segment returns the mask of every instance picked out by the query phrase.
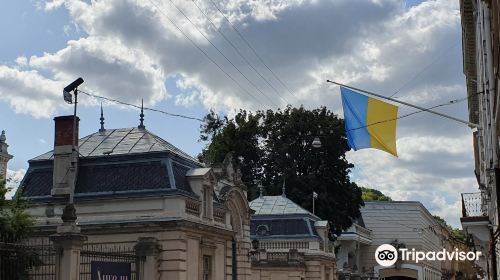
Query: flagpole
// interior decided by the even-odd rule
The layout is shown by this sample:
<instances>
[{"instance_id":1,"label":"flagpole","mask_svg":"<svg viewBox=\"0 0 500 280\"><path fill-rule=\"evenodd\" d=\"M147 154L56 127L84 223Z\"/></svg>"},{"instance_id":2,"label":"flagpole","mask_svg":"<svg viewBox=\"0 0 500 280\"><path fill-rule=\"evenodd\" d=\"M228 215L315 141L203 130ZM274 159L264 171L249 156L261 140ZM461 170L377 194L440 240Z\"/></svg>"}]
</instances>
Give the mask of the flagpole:
<instances>
[{"instance_id":1,"label":"flagpole","mask_svg":"<svg viewBox=\"0 0 500 280\"><path fill-rule=\"evenodd\" d=\"M313 195L313 213L315 216L315 201L314 192Z\"/></svg>"},{"instance_id":2,"label":"flagpole","mask_svg":"<svg viewBox=\"0 0 500 280\"><path fill-rule=\"evenodd\" d=\"M371 95L394 102L398 103L427 112L446 118L465 124L471 127L477 128L481 127L477 124L473 123L453 117L433 110L425 108L415 105L399 100L381 95L371 92L350 86L329 80L327 80L327 82L348 88L361 92Z\"/></svg>"}]
</instances>

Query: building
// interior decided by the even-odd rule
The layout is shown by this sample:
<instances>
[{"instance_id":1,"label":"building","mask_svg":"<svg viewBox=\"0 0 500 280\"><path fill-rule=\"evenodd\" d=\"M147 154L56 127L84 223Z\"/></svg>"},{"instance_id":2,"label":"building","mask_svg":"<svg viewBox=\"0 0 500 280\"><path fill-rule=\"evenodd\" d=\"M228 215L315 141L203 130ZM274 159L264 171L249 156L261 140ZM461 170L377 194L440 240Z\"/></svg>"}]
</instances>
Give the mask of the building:
<instances>
[{"instance_id":1,"label":"building","mask_svg":"<svg viewBox=\"0 0 500 280\"><path fill-rule=\"evenodd\" d=\"M35 239L63 240L62 256L57 261L58 279L66 279L62 276L74 273L89 273L81 262L84 258L74 257L75 247L83 242L89 248L128 248L141 253L142 265L138 279L184 279L188 280L249 279L251 275L249 255L250 247L250 210L239 171L233 167L229 155L223 165L211 168L205 167L195 159L146 129L141 114L141 121L138 127L115 129L105 129L103 120L99 130L78 140L78 120L71 116L55 117L55 149L31 159L25 176L16 195L21 195L30 200L29 212L36 218ZM72 151L74 142L79 155ZM77 217L70 205L72 199ZM61 226L61 216L64 222ZM73 131L75 121L77 125Z\"/></svg>"},{"instance_id":2,"label":"building","mask_svg":"<svg viewBox=\"0 0 500 280\"><path fill-rule=\"evenodd\" d=\"M484 1L480 0L460 0L463 52L463 65L467 88L469 116L471 122L479 125L473 134L475 165L475 172L479 189L477 193L469 194L462 194L462 215L461 222L464 229L470 236L471 246L480 251L488 258L488 263L480 263L487 272L490 279L498 279L500 275L500 264L497 252L500 248L498 244L499 228L500 171L498 159L500 126L498 120L500 116L499 100L500 96L499 80L500 76L500 0L494 0Z\"/></svg>"},{"instance_id":3,"label":"building","mask_svg":"<svg viewBox=\"0 0 500 280\"><path fill-rule=\"evenodd\" d=\"M281 196L265 196L261 195L256 199L250 202L250 207L254 212L251 219L251 238L255 245L252 260L252 280L283 280L287 279L302 280L332 280L336 278L335 255L333 251L333 247L328 238L329 227L327 221L322 220L317 216L304 209L286 197L284 188Z\"/></svg>"},{"instance_id":4,"label":"building","mask_svg":"<svg viewBox=\"0 0 500 280\"><path fill-rule=\"evenodd\" d=\"M13 156L9 154L7 149L9 145L6 142L6 138L5 131L2 131L0 135L0 179L4 179L4 181L7 177L7 165L9 160L13 158Z\"/></svg>"},{"instance_id":5,"label":"building","mask_svg":"<svg viewBox=\"0 0 500 280\"><path fill-rule=\"evenodd\" d=\"M486 274L473 262L468 262L458 261L454 259L452 260L446 260L441 262L441 271L443 280L468 279L477 279L479 275L481 278ZM446 248L446 251L451 252L456 249L465 252L470 251L467 243L460 239L458 239L452 235L448 226L440 221L435 221L439 224L436 228L437 232L441 239L442 248ZM485 260L483 256L482 258L483 262Z\"/></svg>"},{"instance_id":6,"label":"building","mask_svg":"<svg viewBox=\"0 0 500 280\"><path fill-rule=\"evenodd\" d=\"M419 263L398 260L395 265L388 267L380 266L375 259L375 252L378 246L385 244L391 244L396 248L407 248L425 251L437 251L442 249L441 237L435 220L429 212L420 202L408 201L375 201L371 202L365 202L365 206L361 209L362 217L356 224L339 237L337 243L339 249L337 258L339 262L339 277L346 279L404 279L427 280L442 280L441 263L437 261L426 261Z\"/></svg>"},{"instance_id":7,"label":"building","mask_svg":"<svg viewBox=\"0 0 500 280\"><path fill-rule=\"evenodd\" d=\"M372 243L371 230L367 229L362 216L358 220L354 222L352 226L341 234L336 240L335 244L338 249L336 254L337 272L340 280L347 279L365 279L369 277L371 272L367 270L361 263L361 254L369 249L365 248Z\"/></svg>"}]
</instances>

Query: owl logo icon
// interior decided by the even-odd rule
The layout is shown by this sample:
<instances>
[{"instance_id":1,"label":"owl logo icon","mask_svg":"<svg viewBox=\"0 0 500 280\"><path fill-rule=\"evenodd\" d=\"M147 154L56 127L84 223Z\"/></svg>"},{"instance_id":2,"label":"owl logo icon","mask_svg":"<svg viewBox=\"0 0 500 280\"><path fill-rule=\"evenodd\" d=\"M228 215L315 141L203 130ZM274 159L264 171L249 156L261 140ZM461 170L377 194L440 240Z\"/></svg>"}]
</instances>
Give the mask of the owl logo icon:
<instances>
[{"instance_id":1,"label":"owl logo icon","mask_svg":"<svg viewBox=\"0 0 500 280\"><path fill-rule=\"evenodd\" d=\"M397 249L393 246L389 244L382 244L376 249L375 254L375 258L378 264L382 266L387 267L394 265L398 259L398 254Z\"/></svg>"}]
</instances>

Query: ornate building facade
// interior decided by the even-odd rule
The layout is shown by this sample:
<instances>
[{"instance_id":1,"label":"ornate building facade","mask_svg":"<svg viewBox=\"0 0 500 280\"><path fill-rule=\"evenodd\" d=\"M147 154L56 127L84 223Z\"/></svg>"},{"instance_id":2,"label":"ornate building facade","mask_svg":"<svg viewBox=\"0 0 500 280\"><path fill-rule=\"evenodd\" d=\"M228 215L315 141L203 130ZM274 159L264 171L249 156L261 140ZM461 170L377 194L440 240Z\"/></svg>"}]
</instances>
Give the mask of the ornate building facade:
<instances>
[{"instance_id":1,"label":"ornate building facade","mask_svg":"<svg viewBox=\"0 0 500 280\"><path fill-rule=\"evenodd\" d=\"M474 170L477 181L478 191L474 193L462 193L462 216L461 221L463 229L467 232L472 249L481 251L487 258L487 262L483 261L477 263L486 271L488 279L499 279L500 275L500 244L499 240L500 232L500 167L499 160L500 148L499 144L500 126L500 87L500 0L460 0L463 52L463 68L466 80L469 116L469 120L478 125L472 135L473 139L475 164Z\"/></svg>"},{"instance_id":2,"label":"ornate building facade","mask_svg":"<svg viewBox=\"0 0 500 280\"><path fill-rule=\"evenodd\" d=\"M78 156L73 158L71 134L75 133L78 140L78 130L73 131L73 116L55 117L55 150L30 159L28 170L17 193L29 199L31 205L29 211L36 219L36 238L44 239L57 233L59 237L66 235L65 230L71 230L75 236L85 236L87 245L133 247L145 254L146 264L139 279L184 279L188 280L250 279L251 271L249 258L250 244L250 210L246 196L245 187L241 181L239 172L232 167L230 156L221 166L208 168L196 160L145 128L142 122L138 128L102 129L77 141ZM66 207L72 201L77 214L76 226L61 226L61 216L67 215Z\"/></svg>"},{"instance_id":3,"label":"ornate building facade","mask_svg":"<svg viewBox=\"0 0 500 280\"><path fill-rule=\"evenodd\" d=\"M317 216L304 209L286 197L284 189L283 194L279 196L261 196L250 202L250 208L255 211L251 219L251 237L254 247L252 258L252 280L279 280L283 279L306 280L332 280L336 278L335 255L333 251L333 247L328 238L328 222L321 219Z\"/></svg>"}]
</instances>

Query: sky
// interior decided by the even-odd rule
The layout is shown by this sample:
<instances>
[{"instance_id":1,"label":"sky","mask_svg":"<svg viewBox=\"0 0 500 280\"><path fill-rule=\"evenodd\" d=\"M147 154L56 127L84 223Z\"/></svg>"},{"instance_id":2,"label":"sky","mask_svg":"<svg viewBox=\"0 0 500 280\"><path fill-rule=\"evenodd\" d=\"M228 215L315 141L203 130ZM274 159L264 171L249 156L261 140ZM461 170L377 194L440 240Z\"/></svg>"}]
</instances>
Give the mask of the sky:
<instances>
[{"instance_id":1,"label":"sky","mask_svg":"<svg viewBox=\"0 0 500 280\"><path fill-rule=\"evenodd\" d=\"M288 104L310 108L325 106L342 117L339 88L325 82L329 79L426 107L458 100L463 101L435 110L467 120L466 91L462 63L460 15L458 0L416 1L388 0L256 0L252 1L238 0L125 0L81 1L75 0L29 1L5 0L0 13L0 39L0 130L6 130L9 152L14 155L8 166L11 187L19 182L28 166L27 160L53 149L53 117L72 113L72 107L62 100L62 88L80 76L85 80L80 90L138 105L144 100L145 106L177 114L201 118L210 110L230 115L241 108L251 110L282 108ZM421 201L431 212L444 218L457 228L461 211L460 193L477 191L473 170L472 131L465 125L422 112L398 121L398 158L374 149L347 152L347 158L355 165L350 177L360 185L378 189L396 200ZM200 122L146 111L145 124L148 129L195 157L206 144L198 141ZM138 109L103 101L106 128L134 127L140 123ZM99 130L100 100L79 94L80 137ZM400 115L412 112L411 108L400 106Z\"/></svg>"}]
</instances>

